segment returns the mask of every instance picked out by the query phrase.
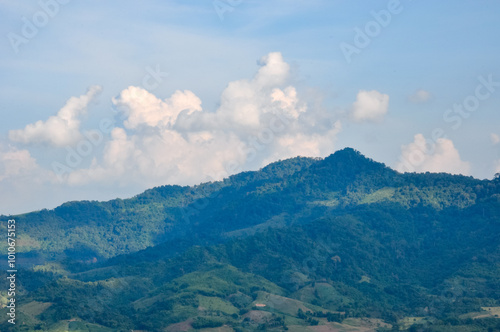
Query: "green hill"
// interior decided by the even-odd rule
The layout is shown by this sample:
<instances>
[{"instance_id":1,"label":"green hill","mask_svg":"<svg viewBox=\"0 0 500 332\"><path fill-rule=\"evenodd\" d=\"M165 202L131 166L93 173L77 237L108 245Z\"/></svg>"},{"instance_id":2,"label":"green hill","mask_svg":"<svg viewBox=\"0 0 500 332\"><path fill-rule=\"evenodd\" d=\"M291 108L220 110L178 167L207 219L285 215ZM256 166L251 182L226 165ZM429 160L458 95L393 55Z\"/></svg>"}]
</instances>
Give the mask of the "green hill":
<instances>
[{"instance_id":1,"label":"green hill","mask_svg":"<svg viewBox=\"0 0 500 332\"><path fill-rule=\"evenodd\" d=\"M350 149L344 149L324 159L296 158L274 163L256 172L245 172L221 181L192 187L166 186L151 189L131 199L105 202L69 202L57 208L13 217L22 230L19 260L25 268L19 272L19 308L24 330L54 331L72 326L73 330L156 331L218 330L222 331L291 330L353 331L416 329L432 331L465 330L484 331L500 329L500 321L492 314L500 304L500 179L484 180L446 174L401 174ZM4 321L0 330L9 330Z\"/></svg>"}]
</instances>

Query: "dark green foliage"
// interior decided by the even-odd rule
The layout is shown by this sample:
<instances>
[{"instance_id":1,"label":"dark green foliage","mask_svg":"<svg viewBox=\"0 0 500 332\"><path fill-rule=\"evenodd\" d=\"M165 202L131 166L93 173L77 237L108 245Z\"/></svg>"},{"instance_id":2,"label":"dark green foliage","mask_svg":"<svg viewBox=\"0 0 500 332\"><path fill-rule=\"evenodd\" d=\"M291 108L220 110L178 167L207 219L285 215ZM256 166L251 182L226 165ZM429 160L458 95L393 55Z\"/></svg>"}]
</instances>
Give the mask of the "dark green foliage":
<instances>
[{"instance_id":1,"label":"dark green foliage","mask_svg":"<svg viewBox=\"0 0 500 332\"><path fill-rule=\"evenodd\" d=\"M221 320L203 317L197 317L192 324L192 327L196 329L207 328L213 328L222 326L225 323Z\"/></svg>"},{"instance_id":2,"label":"dark green foliage","mask_svg":"<svg viewBox=\"0 0 500 332\"><path fill-rule=\"evenodd\" d=\"M285 321L290 317L307 325L341 322L347 317L367 317L380 318L396 326L405 316L432 317L434 324L412 326L438 332L445 325L456 327L469 326L484 330L497 328L495 319L470 319L463 318L486 307L500 306L500 182L446 174L400 174L348 148L324 159L296 158L272 164L257 172L245 172L220 182L208 183L193 187L165 186L152 189L130 199L105 202L70 202L50 211L45 210L14 217L33 244L24 248L26 262L56 264L52 272L33 271L31 263L19 272L23 303L35 301L53 304L38 316L44 328L61 321L76 318L116 330L138 329L156 331L173 324L188 321L197 329L228 324L236 330L286 329ZM252 309L268 311L270 316L255 322L249 318ZM311 310L298 309L292 297ZM261 301L266 302L266 307L255 307ZM284 303L294 309L287 311Z\"/></svg>"}]
</instances>

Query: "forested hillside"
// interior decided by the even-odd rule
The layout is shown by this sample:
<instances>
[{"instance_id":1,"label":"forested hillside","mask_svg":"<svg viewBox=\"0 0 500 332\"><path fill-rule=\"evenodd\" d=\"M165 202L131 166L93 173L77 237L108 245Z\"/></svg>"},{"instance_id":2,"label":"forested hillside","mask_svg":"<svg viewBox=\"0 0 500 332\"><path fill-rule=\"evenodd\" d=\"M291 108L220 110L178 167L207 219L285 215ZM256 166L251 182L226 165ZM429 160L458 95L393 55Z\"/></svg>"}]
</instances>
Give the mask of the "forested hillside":
<instances>
[{"instance_id":1,"label":"forested hillside","mask_svg":"<svg viewBox=\"0 0 500 332\"><path fill-rule=\"evenodd\" d=\"M19 261L24 269L19 272L19 322L25 322L18 330L143 331L247 331L262 330L321 331L368 331L372 330L473 331L500 330L500 179L484 180L446 174L401 174L350 149L344 149L324 159L296 158L274 163L258 171L241 173L219 182L205 183L194 187L164 186L151 189L130 199L105 202L69 202L55 209L2 218L14 218L19 228ZM4 323L0 328L7 331L9 325Z\"/></svg>"}]
</instances>

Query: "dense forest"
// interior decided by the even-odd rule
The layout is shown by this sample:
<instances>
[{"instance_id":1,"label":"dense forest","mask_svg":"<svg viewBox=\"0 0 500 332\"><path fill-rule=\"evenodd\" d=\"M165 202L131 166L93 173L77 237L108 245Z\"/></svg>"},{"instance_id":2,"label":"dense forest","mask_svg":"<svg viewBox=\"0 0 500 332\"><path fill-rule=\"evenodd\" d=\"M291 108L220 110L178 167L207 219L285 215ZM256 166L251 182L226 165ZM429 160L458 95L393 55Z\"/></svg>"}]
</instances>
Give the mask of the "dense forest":
<instances>
[{"instance_id":1,"label":"dense forest","mask_svg":"<svg viewBox=\"0 0 500 332\"><path fill-rule=\"evenodd\" d=\"M14 330L7 322L6 307L0 310L0 331L33 331L284 331L500 331L500 176L490 181L441 173L399 173L348 147L324 159L299 157L274 163L258 171L240 173L219 182L204 183L194 187L168 186L157 187L126 200L68 202L53 210L44 210L16 216L1 216L2 220L15 219L18 226L18 266L18 324ZM6 303L6 279L2 277L1 298L3 308Z\"/></svg>"}]
</instances>

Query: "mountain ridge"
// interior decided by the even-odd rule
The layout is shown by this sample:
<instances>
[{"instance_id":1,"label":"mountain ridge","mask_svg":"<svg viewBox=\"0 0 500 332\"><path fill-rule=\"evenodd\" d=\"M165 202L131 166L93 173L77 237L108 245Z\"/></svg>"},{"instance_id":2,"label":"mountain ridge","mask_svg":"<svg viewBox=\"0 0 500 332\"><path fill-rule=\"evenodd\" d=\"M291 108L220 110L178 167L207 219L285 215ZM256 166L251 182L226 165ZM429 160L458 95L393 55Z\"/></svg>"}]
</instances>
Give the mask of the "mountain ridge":
<instances>
[{"instance_id":1,"label":"mountain ridge","mask_svg":"<svg viewBox=\"0 0 500 332\"><path fill-rule=\"evenodd\" d=\"M490 328L498 327L493 315L481 313L483 307L500 308L500 181L437 173L399 173L347 147L323 159L299 157L273 163L258 171L240 173L222 181L205 183L195 186L159 186L125 200L68 202L54 209L16 216L16 224L23 226L18 239L18 263L20 267L20 312L28 330L56 331L63 325L79 330L126 331L133 329L152 331L174 330L182 325L191 331L224 326L228 331L283 330L287 326L296 331L305 331L318 324L330 329L365 330L410 328L416 322L429 331L447 331L444 326ZM0 330L9 329L0 319Z\"/></svg>"},{"instance_id":2,"label":"mountain ridge","mask_svg":"<svg viewBox=\"0 0 500 332\"><path fill-rule=\"evenodd\" d=\"M464 206L473 202L478 193L473 193L470 188L490 182L456 175L399 173L364 156L354 149L346 148L323 159L298 157L273 163L258 171L239 173L222 181L203 183L194 187L169 185L152 188L129 199L117 199L104 202L92 201L81 201L67 202L52 210L43 210L15 216L24 226L26 238L25 251L43 246L50 252L58 252L75 247L89 246L90 251L96 251L94 244L102 241L102 235L106 233L112 245L103 250L97 249L98 256L110 257L116 254L130 253L166 241L171 241L194 231L193 227L202 224L215 226L212 233L225 233L254 226L278 216L285 210L293 211L299 209L320 209L324 207L345 207L388 199L395 200L408 207L414 204L454 204L459 201ZM120 235L132 232L144 238L143 244L130 242L126 244ZM41 235L53 232L54 237L64 239L59 245L49 244L45 246ZM468 192L450 186L457 183L466 184ZM450 201L441 195L456 195L456 200ZM405 182L413 184L406 188ZM442 186L438 191L433 188ZM38 234L36 228L42 228ZM70 242L64 246L64 241ZM86 232L86 239L82 232Z\"/></svg>"}]
</instances>

